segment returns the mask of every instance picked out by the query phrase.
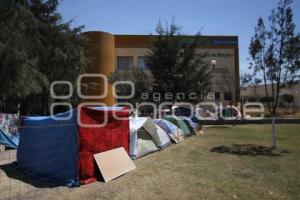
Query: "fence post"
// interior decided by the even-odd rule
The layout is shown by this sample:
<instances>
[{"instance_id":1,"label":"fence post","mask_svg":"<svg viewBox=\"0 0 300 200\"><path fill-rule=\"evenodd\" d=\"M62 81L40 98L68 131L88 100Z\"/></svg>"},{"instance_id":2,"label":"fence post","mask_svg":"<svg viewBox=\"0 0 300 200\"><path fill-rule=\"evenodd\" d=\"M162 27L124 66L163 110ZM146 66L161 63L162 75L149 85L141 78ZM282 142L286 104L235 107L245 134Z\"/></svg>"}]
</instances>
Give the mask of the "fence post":
<instances>
[{"instance_id":1,"label":"fence post","mask_svg":"<svg viewBox=\"0 0 300 200\"><path fill-rule=\"evenodd\" d=\"M6 96L4 94L3 101L3 112L6 113Z\"/></svg>"}]
</instances>

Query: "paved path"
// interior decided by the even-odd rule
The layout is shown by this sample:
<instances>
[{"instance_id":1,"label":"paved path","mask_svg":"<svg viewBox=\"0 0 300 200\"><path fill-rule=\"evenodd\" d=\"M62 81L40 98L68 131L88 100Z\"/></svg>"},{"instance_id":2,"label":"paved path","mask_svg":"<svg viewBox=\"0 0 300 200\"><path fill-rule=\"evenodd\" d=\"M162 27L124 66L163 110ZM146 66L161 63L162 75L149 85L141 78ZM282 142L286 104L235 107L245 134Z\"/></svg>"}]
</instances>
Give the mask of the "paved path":
<instances>
[{"instance_id":1,"label":"paved path","mask_svg":"<svg viewBox=\"0 0 300 200\"><path fill-rule=\"evenodd\" d=\"M0 152L0 165L8 164L12 162L16 161L16 150L5 150L7 151Z\"/></svg>"}]
</instances>

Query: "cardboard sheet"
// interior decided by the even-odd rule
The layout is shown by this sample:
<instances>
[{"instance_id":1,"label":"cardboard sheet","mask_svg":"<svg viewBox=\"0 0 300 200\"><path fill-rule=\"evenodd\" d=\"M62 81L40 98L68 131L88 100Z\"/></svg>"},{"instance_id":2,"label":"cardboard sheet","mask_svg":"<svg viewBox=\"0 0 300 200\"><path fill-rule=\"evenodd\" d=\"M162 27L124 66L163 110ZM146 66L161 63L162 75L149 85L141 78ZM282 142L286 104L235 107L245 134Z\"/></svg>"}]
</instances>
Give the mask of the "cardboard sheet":
<instances>
[{"instance_id":1,"label":"cardboard sheet","mask_svg":"<svg viewBox=\"0 0 300 200\"><path fill-rule=\"evenodd\" d=\"M94 156L99 169L103 177L105 182L107 182L120 176L132 170L136 169L136 167L132 160L130 158L127 153L123 147L121 147L112 150L96 154Z\"/></svg>"}]
</instances>

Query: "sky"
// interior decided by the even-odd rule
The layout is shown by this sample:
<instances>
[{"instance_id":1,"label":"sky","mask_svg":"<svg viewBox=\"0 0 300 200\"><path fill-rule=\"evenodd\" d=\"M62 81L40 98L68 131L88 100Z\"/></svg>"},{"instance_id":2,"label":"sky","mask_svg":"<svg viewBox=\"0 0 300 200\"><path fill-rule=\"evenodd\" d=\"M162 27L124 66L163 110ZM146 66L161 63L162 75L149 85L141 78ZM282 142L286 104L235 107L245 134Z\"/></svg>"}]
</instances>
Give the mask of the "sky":
<instances>
[{"instance_id":1,"label":"sky","mask_svg":"<svg viewBox=\"0 0 300 200\"><path fill-rule=\"evenodd\" d=\"M59 11L65 21L73 20L72 26L76 26L85 25L84 31L88 31L95 30L109 32L115 34L143 34L154 33L155 27L159 20L163 23L170 21L174 18L177 24L183 26L182 33L192 35L200 31L202 35L235 35L239 37L240 70L241 74L247 72L248 64L247 58L249 57L248 48L251 38L254 34L254 28L257 22L258 17L263 17L266 21L272 9L276 7L278 0L63 0L59 6ZM292 6L294 13L294 22L296 25L296 32L300 33L300 0L294 0Z\"/></svg>"}]
</instances>

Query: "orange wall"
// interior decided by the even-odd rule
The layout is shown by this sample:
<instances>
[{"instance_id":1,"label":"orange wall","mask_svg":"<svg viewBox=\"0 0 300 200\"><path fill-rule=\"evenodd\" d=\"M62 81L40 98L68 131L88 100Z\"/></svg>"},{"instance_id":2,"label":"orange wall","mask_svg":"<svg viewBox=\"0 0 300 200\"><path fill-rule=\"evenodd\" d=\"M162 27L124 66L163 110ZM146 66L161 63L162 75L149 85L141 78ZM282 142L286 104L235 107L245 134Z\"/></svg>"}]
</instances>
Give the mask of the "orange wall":
<instances>
[{"instance_id":1,"label":"orange wall","mask_svg":"<svg viewBox=\"0 0 300 200\"><path fill-rule=\"evenodd\" d=\"M89 40L89 45L91 49L90 55L91 63L87 69L87 73L98 74L103 74L107 76L114 72L115 66L115 39L113 35L109 33L97 31L88 32L84 33L88 38ZM82 81L86 83L89 82L95 82L99 85L92 89L87 90L88 95L99 95L103 94L104 89L103 85L103 81L99 78L87 78ZM105 103L107 106L111 106L115 104L115 100L112 94L112 86L108 83L108 94L105 98L101 99L92 100L88 99L84 99L83 102L98 102Z\"/></svg>"}]
</instances>

